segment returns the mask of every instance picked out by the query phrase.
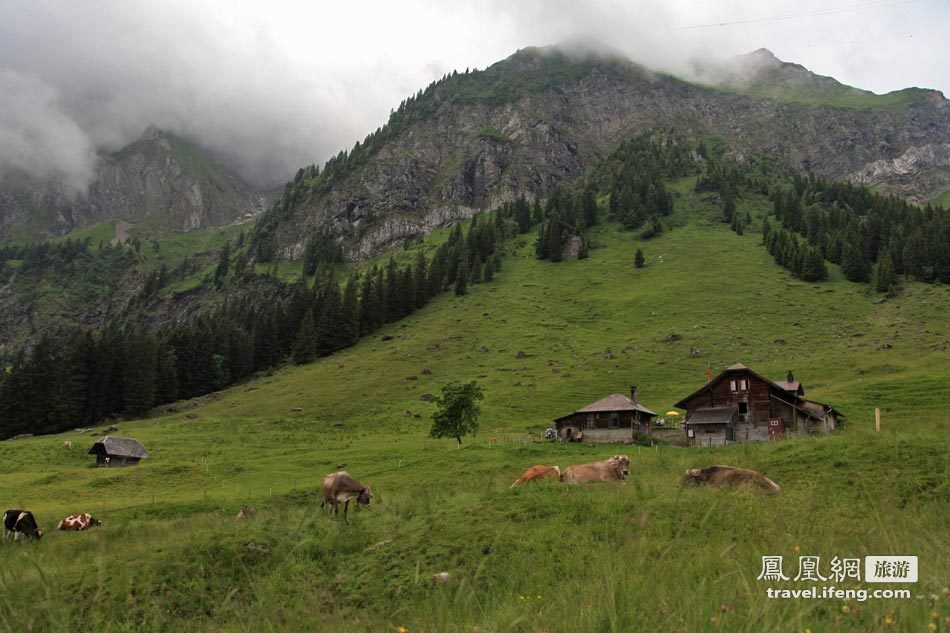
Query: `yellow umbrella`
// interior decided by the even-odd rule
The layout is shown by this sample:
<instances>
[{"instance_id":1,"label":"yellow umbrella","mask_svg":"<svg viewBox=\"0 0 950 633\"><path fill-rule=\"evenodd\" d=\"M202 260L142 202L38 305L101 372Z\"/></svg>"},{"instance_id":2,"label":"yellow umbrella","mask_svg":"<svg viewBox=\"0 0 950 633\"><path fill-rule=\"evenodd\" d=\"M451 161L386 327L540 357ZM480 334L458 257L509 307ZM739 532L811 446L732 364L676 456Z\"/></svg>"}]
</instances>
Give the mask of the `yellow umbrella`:
<instances>
[{"instance_id":1,"label":"yellow umbrella","mask_svg":"<svg viewBox=\"0 0 950 633\"><path fill-rule=\"evenodd\" d=\"M669 411L664 415L669 416L679 416L680 414L676 411Z\"/></svg>"}]
</instances>

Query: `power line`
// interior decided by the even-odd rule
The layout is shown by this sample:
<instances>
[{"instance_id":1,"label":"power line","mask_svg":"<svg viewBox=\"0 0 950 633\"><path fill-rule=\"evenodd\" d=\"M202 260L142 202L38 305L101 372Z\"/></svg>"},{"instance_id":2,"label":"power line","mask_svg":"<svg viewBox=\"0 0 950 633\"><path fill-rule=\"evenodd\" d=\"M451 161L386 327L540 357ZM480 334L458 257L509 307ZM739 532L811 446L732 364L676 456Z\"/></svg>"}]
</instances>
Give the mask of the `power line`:
<instances>
[{"instance_id":1,"label":"power line","mask_svg":"<svg viewBox=\"0 0 950 633\"><path fill-rule=\"evenodd\" d=\"M841 7L815 10L802 13L758 18L753 18L679 27L674 27L673 30L685 30L718 27L766 22L787 20L849 12L853 12L909 4L920 0L898 0L896 1L879 1Z\"/></svg>"}]
</instances>

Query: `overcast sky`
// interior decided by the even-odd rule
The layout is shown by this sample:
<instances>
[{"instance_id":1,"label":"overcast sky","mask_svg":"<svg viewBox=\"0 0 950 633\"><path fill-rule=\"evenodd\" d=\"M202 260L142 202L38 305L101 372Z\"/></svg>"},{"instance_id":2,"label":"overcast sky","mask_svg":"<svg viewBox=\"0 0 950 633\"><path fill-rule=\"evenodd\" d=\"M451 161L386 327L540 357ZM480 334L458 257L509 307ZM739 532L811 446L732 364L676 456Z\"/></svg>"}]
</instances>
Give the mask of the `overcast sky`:
<instances>
[{"instance_id":1,"label":"overcast sky","mask_svg":"<svg viewBox=\"0 0 950 633\"><path fill-rule=\"evenodd\" d=\"M96 151L116 149L138 137L150 122L187 136L226 158L239 172L260 186L285 180L301 165L323 161L384 123L390 110L408 95L454 69L483 68L523 47L579 39L600 41L649 66L673 72L682 71L694 58L727 57L766 46L779 57L854 86L881 93L910 86L950 90L949 2L945 0L493 0L425 0L322 2L211 0L0 0L0 175L14 167L42 176L54 175L78 187L88 179Z\"/></svg>"}]
</instances>

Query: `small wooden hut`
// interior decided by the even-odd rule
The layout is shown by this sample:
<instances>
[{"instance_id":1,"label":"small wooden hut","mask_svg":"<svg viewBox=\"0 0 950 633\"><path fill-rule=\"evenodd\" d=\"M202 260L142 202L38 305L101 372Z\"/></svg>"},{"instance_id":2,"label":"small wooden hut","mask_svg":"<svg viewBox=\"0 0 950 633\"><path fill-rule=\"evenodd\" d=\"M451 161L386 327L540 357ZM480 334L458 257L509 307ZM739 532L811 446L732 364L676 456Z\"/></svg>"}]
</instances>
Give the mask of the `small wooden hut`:
<instances>
[{"instance_id":1,"label":"small wooden hut","mask_svg":"<svg viewBox=\"0 0 950 633\"><path fill-rule=\"evenodd\" d=\"M126 438L107 436L94 443L88 453L97 455L97 467L118 467L138 464L140 460L148 458L148 453L142 444L133 438Z\"/></svg>"},{"instance_id":2,"label":"small wooden hut","mask_svg":"<svg viewBox=\"0 0 950 633\"><path fill-rule=\"evenodd\" d=\"M620 394L612 394L574 412L560 417L555 420L558 438L564 441L616 442L633 442L635 434L649 434L652 420L657 414L638 403L636 386L632 386L630 397Z\"/></svg>"}]
</instances>

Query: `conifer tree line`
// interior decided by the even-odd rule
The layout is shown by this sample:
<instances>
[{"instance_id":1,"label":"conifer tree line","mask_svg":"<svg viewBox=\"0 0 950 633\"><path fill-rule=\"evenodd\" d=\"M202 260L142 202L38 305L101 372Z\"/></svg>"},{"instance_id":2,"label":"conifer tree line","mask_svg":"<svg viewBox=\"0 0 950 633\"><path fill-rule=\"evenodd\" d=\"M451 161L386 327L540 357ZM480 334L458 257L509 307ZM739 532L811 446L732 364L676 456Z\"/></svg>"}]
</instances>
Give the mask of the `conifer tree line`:
<instances>
[{"instance_id":1,"label":"conifer tree line","mask_svg":"<svg viewBox=\"0 0 950 633\"><path fill-rule=\"evenodd\" d=\"M950 283L950 218L946 210L930 204L920 207L898 197L881 195L864 186L796 174L789 177L769 171L764 165L752 167L709 159L696 185L697 191L718 191L722 197L723 219L740 235L751 220L750 216L737 211L736 202L745 191L770 196L774 221L767 218L763 221L763 243L778 263L806 281L821 281L828 277L826 262L838 263L847 279L859 283L873 282L877 290L884 292L892 290L898 275L908 275L925 282Z\"/></svg>"},{"instance_id":2,"label":"conifer tree line","mask_svg":"<svg viewBox=\"0 0 950 633\"><path fill-rule=\"evenodd\" d=\"M647 239L663 232L669 226L666 220L673 212L673 200L662 180L695 173L696 168L690 144L671 134L664 137L656 134L642 136L622 142L595 171L586 185L576 188L570 193L554 192L542 207L538 205L532 215L535 220L541 220L536 242L536 255L541 259L560 261L565 244L576 235L583 239L585 229L598 223L598 196L607 195L609 217L629 230L640 230L640 238ZM583 259L587 254L588 244L584 239L578 256Z\"/></svg>"},{"instance_id":3,"label":"conifer tree line","mask_svg":"<svg viewBox=\"0 0 950 633\"><path fill-rule=\"evenodd\" d=\"M776 188L771 195L775 217L785 230L800 235L827 260L841 265L843 273L850 281L865 282L870 281L872 270L884 264L885 280L895 275L909 275L920 281L950 283L950 218L946 210L929 204L921 207L897 197L878 194L863 186L796 175L788 189ZM881 290L889 290L894 284L890 282Z\"/></svg>"},{"instance_id":4,"label":"conifer tree line","mask_svg":"<svg viewBox=\"0 0 950 633\"><path fill-rule=\"evenodd\" d=\"M0 439L23 433L52 433L98 422L114 415L137 416L158 405L207 394L289 361L302 364L351 345L385 325L409 315L442 291L454 288L455 294L465 294L470 285L490 281L501 265L500 243L519 232L514 203L504 207L491 216L476 215L465 227L459 222L429 259L420 250L414 261L400 266L392 258L383 266L372 266L341 284L329 262L319 262L312 273L293 285L264 285L194 320L153 331L134 326L111 325L93 333L77 329L41 336L30 351L8 354L5 367L0 367ZM61 253L60 246L48 252Z\"/></svg>"}]
</instances>

